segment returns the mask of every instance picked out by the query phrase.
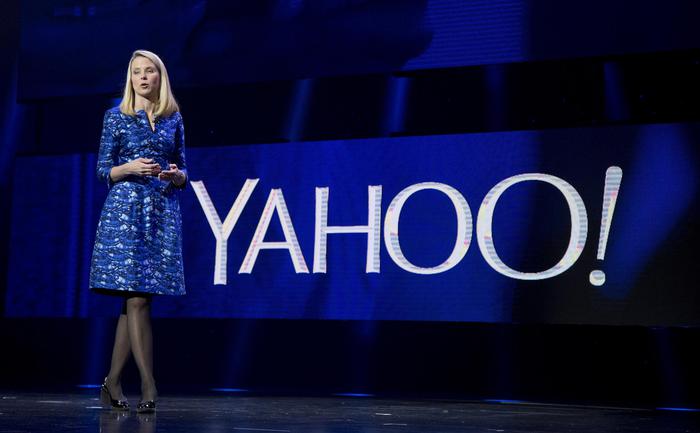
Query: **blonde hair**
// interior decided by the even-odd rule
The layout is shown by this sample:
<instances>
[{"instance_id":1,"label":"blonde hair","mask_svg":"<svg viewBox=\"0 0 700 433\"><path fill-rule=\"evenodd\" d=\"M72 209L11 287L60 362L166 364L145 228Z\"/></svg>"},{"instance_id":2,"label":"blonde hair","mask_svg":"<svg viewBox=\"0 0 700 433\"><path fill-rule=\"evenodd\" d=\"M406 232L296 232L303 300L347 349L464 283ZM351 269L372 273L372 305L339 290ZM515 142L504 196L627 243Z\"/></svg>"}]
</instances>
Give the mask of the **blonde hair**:
<instances>
[{"instance_id":1,"label":"blonde hair","mask_svg":"<svg viewBox=\"0 0 700 433\"><path fill-rule=\"evenodd\" d=\"M152 61L158 70L160 77L160 87L158 100L155 105L154 114L157 117L166 117L174 112L179 111L179 107L172 92L168 75L166 68L162 60L155 53L145 50L136 50L133 53L128 65L126 82L123 93L123 97L119 107L120 111L126 115L135 116L136 113L134 109L135 97L135 93L132 86L131 69L133 61L138 57L143 57Z\"/></svg>"}]
</instances>

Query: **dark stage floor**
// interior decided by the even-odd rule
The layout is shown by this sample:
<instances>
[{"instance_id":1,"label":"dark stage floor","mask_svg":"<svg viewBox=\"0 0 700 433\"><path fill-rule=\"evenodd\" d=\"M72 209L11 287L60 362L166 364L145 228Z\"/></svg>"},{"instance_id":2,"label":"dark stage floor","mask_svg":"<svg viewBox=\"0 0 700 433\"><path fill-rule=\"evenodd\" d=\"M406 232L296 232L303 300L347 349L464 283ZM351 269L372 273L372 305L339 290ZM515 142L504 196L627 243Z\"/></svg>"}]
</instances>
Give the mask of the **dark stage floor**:
<instances>
[{"instance_id":1,"label":"dark stage floor","mask_svg":"<svg viewBox=\"0 0 700 433\"><path fill-rule=\"evenodd\" d=\"M699 432L700 413L612 408L529 404L508 404L449 401L428 401L333 397L329 398L287 397L199 396L161 397L157 414L147 415L101 409L96 396L84 394L0 393L0 432L141 432L369 432L606 432Z\"/></svg>"}]
</instances>

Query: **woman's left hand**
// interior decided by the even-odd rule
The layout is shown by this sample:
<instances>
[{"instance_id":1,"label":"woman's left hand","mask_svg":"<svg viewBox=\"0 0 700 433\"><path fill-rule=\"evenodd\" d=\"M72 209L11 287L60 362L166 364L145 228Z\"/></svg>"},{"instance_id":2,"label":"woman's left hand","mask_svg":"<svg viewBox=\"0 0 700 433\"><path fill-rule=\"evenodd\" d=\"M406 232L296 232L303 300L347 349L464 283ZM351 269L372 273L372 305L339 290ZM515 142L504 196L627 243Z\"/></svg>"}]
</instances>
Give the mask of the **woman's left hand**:
<instances>
[{"instance_id":1,"label":"woman's left hand","mask_svg":"<svg viewBox=\"0 0 700 433\"><path fill-rule=\"evenodd\" d=\"M176 185L182 185L186 181L186 177L184 173L180 170L178 168L176 164L169 164L169 170L164 170L159 173L158 176L159 179L165 181L172 181Z\"/></svg>"}]
</instances>

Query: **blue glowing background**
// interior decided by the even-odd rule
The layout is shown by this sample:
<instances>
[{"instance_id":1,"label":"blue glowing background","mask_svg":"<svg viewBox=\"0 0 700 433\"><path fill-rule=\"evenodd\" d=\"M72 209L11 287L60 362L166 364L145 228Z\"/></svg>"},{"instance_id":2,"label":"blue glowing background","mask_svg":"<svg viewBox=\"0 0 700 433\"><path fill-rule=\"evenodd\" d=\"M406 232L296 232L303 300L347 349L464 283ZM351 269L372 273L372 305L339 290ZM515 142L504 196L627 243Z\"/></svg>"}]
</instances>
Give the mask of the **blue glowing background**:
<instances>
[{"instance_id":1,"label":"blue glowing background","mask_svg":"<svg viewBox=\"0 0 700 433\"><path fill-rule=\"evenodd\" d=\"M228 241L228 285L213 285L215 240L191 186L181 194L187 297L165 298L154 304L154 315L165 317L299 318L507 322L530 321L553 323L699 324L700 315L685 301L693 297L692 245L683 244L687 220L697 218L698 155L691 144L700 131L699 124L661 124L657 125L352 140L234 146L190 149L187 155L191 180L203 180L222 221L247 177L261 179ZM502 276L490 268L481 255L474 236L466 257L454 268L438 275L418 275L402 270L391 260L382 241L380 274L365 274L366 234L329 234L327 274L296 274L285 250L262 250L251 275L237 274L271 188L281 187L308 267L313 263L315 186L329 186L329 225L363 225L367 223L367 185L383 185L382 221L392 197L409 185L429 181L447 183L465 195L475 222L480 203L490 188L507 177L529 172L547 173L566 179L581 195L588 211L589 233L583 255L573 267L558 277L540 281L519 281ZM94 177L94 154L18 158L15 168L6 316L75 316L112 315L119 304L114 299L88 293L87 278L94 234L106 188ZM567 205L553 186L532 182L511 187L499 201L494 218L494 239L501 259L515 269L532 272L547 269L559 260L567 244L570 224ZM403 208L400 226L401 246L408 259L419 266L434 266L442 262L452 249L456 228L454 208L445 196L432 190L416 193ZM596 258L605 171L612 164L622 167L624 174L605 259L601 264ZM609 277L600 289L588 284L588 272L602 268ZM274 217L266 240L283 240L278 218ZM58 182L52 173L65 168L70 175Z\"/></svg>"}]
</instances>

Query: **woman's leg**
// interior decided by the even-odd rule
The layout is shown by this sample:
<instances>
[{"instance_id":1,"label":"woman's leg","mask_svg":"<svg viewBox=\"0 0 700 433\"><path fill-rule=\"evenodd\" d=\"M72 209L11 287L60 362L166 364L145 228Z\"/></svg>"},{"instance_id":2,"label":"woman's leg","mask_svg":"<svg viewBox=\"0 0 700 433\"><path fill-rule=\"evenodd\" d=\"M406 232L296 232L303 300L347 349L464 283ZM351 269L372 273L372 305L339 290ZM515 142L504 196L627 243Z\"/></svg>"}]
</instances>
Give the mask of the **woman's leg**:
<instances>
[{"instance_id":1,"label":"woman's leg","mask_svg":"<svg viewBox=\"0 0 700 433\"><path fill-rule=\"evenodd\" d=\"M121 384L121 375L123 368L127 361L131 353L131 348L127 326L126 303L123 306L117 325L111 361L110 370L107 376L106 383L114 399L124 400Z\"/></svg>"},{"instance_id":2,"label":"woman's leg","mask_svg":"<svg viewBox=\"0 0 700 433\"><path fill-rule=\"evenodd\" d=\"M151 298L143 296L133 296L126 299L127 313L127 325L129 338L133 355L141 376L142 401L155 400L157 395L153 373L153 364L152 333L150 319L150 308Z\"/></svg>"}]
</instances>

